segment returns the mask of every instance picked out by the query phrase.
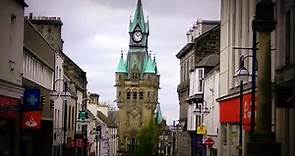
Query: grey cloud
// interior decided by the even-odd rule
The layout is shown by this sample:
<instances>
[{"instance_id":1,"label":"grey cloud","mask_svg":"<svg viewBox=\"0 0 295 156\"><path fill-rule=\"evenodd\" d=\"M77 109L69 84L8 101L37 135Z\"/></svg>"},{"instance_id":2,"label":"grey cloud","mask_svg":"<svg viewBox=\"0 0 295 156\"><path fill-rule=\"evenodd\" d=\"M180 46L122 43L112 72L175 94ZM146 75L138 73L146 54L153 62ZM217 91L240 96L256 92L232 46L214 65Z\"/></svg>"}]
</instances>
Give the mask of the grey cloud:
<instances>
[{"instance_id":1,"label":"grey cloud","mask_svg":"<svg viewBox=\"0 0 295 156\"><path fill-rule=\"evenodd\" d=\"M120 55L121 48L126 52L128 49L128 42L129 38L128 33L129 16L133 15L137 0L42 0L26 0L29 6L24 13L32 12L36 15L45 16L61 16L63 23L62 36L64 40L64 50L67 55L87 72L88 80L88 87L89 91L96 92L101 95L101 101L112 101L115 97L114 79L115 75L115 71ZM161 104L162 111L170 124L173 119L178 118L178 99L176 89L179 79L179 63L175 55L184 45L186 41L185 33L195 20L199 18L208 19L219 19L219 0L142 0L145 14L150 16L150 28L149 49L156 53L157 61L161 76L161 80L160 84L162 89L159 92L159 101Z\"/></svg>"}]
</instances>

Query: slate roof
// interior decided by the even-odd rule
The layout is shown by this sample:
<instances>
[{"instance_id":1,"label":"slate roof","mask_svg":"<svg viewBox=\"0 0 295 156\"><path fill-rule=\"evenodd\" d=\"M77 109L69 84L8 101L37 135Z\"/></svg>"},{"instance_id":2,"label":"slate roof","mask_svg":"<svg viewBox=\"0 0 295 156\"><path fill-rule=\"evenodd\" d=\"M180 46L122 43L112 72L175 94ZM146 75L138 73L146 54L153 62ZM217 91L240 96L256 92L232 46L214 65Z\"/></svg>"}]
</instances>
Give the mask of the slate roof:
<instances>
[{"instance_id":1,"label":"slate roof","mask_svg":"<svg viewBox=\"0 0 295 156\"><path fill-rule=\"evenodd\" d=\"M187 43L176 55L177 58L180 59L182 57L189 51L193 48L193 43Z\"/></svg>"},{"instance_id":2,"label":"slate roof","mask_svg":"<svg viewBox=\"0 0 295 156\"><path fill-rule=\"evenodd\" d=\"M219 55L215 54L210 54L212 55L209 55L205 57L199 62L197 63L195 67L197 68L202 67L214 67L219 64Z\"/></svg>"},{"instance_id":3,"label":"slate roof","mask_svg":"<svg viewBox=\"0 0 295 156\"><path fill-rule=\"evenodd\" d=\"M99 111L97 111L97 117L103 121L107 126L107 127L112 128L116 128L117 127L115 123L114 123L107 117L101 112Z\"/></svg>"},{"instance_id":4,"label":"slate roof","mask_svg":"<svg viewBox=\"0 0 295 156\"><path fill-rule=\"evenodd\" d=\"M113 124L114 122L117 126L118 119L117 121L118 111L108 111L108 117Z\"/></svg>"}]
</instances>

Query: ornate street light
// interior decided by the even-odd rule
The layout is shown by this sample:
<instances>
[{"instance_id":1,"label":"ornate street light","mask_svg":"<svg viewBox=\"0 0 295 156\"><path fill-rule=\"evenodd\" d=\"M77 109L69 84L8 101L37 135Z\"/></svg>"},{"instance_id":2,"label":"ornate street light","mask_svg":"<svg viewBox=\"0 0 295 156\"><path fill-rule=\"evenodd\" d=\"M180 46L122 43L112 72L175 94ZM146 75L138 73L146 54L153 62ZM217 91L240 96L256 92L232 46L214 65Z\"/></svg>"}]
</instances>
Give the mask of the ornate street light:
<instances>
[{"instance_id":1,"label":"ornate street light","mask_svg":"<svg viewBox=\"0 0 295 156\"><path fill-rule=\"evenodd\" d=\"M239 155L241 156L242 154L242 136L243 116L243 81L247 81L248 80L250 76L249 71L245 68L244 64L244 60L248 57L253 57L250 55L245 56L241 55L240 57L239 68L235 76L240 80L240 105L239 110L240 108L239 125L239 147L238 145ZM256 76L252 74L254 77ZM255 65L256 64L252 65L255 66Z\"/></svg>"},{"instance_id":2,"label":"ornate street light","mask_svg":"<svg viewBox=\"0 0 295 156\"><path fill-rule=\"evenodd\" d=\"M240 56L239 69L237 71L235 76L241 81L246 81L248 80L250 75L248 70L245 68L244 63L245 58L249 57L253 57L250 55L244 57L243 55Z\"/></svg>"}]
</instances>

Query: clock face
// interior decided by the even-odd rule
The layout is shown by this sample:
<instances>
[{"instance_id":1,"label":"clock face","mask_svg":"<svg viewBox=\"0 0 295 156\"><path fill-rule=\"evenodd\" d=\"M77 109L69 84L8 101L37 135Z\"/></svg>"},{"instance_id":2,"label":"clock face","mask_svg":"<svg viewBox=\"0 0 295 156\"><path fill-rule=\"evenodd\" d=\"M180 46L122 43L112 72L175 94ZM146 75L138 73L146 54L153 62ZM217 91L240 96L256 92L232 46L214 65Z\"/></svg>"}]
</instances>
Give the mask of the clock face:
<instances>
[{"instance_id":1,"label":"clock face","mask_svg":"<svg viewBox=\"0 0 295 156\"><path fill-rule=\"evenodd\" d=\"M142 40L143 36L141 32L139 31L135 31L132 36L134 41L136 42L140 42Z\"/></svg>"}]
</instances>

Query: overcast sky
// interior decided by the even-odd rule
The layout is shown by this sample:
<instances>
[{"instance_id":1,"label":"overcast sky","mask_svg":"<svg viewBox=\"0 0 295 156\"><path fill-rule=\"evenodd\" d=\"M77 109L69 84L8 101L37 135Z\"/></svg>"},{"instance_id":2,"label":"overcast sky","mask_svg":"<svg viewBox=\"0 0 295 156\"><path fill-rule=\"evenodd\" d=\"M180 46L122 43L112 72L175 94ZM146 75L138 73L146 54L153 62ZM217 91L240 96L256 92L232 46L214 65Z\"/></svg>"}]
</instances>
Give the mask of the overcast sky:
<instances>
[{"instance_id":1,"label":"overcast sky","mask_svg":"<svg viewBox=\"0 0 295 156\"><path fill-rule=\"evenodd\" d=\"M88 91L100 94L100 101L112 102L115 98L115 90L114 86L115 80L115 70L120 57L120 51L123 50L125 54L128 50L129 37L128 30L130 15L134 15L137 0L25 0L29 6L24 13L27 15L32 11L34 16L60 16L63 23L62 32L62 37L64 41L64 52L78 65L87 72L88 86ZM160 81L159 102L161 106L162 112L170 125L173 120L178 119L179 109L179 105L177 93L177 86L179 83L179 61L175 56L178 51L186 44L186 38L185 33L194 22L198 19L214 20L219 19L220 0L142 0L145 17L149 16L150 25L149 50L155 53L159 72L161 76Z\"/></svg>"}]
</instances>

